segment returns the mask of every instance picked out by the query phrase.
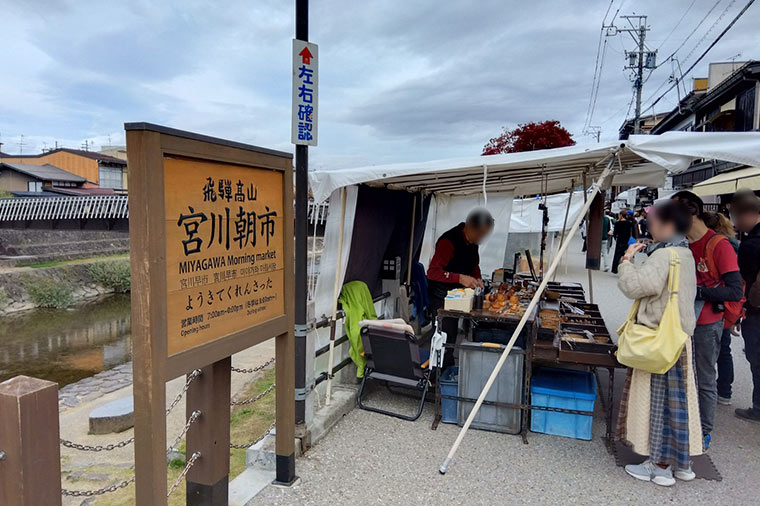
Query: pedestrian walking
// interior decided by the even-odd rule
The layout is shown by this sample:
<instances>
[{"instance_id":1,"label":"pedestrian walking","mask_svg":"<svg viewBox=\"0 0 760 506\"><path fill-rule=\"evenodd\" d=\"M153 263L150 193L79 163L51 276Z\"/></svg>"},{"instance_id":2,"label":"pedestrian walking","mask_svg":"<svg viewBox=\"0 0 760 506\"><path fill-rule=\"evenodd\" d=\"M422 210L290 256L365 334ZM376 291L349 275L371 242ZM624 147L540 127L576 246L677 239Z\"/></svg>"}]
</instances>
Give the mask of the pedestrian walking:
<instances>
[{"instance_id":1,"label":"pedestrian walking","mask_svg":"<svg viewBox=\"0 0 760 506\"><path fill-rule=\"evenodd\" d=\"M616 243L611 270L613 274L618 272L618 266L621 259L628 247L629 240L634 236L634 225L632 221L628 219L628 210L622 210L619 215L619 220L614 224L613 235Z\"/></svg>"}]
</instances>

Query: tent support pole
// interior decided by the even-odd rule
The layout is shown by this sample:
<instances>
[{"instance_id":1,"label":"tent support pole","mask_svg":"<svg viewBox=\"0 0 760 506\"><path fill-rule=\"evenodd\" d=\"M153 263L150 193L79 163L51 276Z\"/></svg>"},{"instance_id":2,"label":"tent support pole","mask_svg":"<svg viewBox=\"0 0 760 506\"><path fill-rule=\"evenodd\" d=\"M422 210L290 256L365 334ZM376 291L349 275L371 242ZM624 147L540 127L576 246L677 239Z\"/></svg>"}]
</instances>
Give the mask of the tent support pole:
<instances>
[{"instance_id":1,"label":"tent support pole","mask_svg":"<svg viewBox=\"0 0 760 506\"><path fill-rule=\"evenodd\" d=\"M338 253L334 283L333 301L329 347L326 395L326 405L331 405L331 395L334 361L334 351L336 327L337 307L340 287L342 256L342 251L344 235L345 215L347 194L345 186L341 191L341 204L340 227L338 242Z\"/></svg>"},{"instance_id":2,"label":"tent support pole","mask_svg":"<svg viewBox=\"0 0 760 506\"><path fill-rule=\"evenodd\" d=\"M439 470L440 474L445 474L462 441L507 358L527 322L528 318L536 307L552 275L557 268L558 260L565 252L569 246L570 240L579 227L592 202L594 197L600 190L602 184L613 169L613 165L619 153L619 149L613 153L605 168L592 188L592 195L584 204L583 208L575 220L569 232L567 240L560 248L559 256L553 261L531 300L527 308L500 357L462 428Z\"/></svg>"},{"instance_id":3,"label":"tent support pole","mask_svg":"<svg viewBox=\"0 0 760 506\"><path fill-rule=\"evenodd\" d=\"M561 250L564 243L566 228L573 195L574 191L574 180L575 179L571 180L570 190L565 216L564 214L563 226L561 232L559 245L558 252ZM556 271L552 279L556 281ZM562 258L558 253L556 258Z\"/></svg>"},{"instance_id":4,"label":"tent support pole","mask_svg":"<svg viewBox=\"0 0 760 506\"><path fill-rule=\"evenodd\" d=\"M408 288L411 284L411 271L413 259L414 239L415 228L416 218L416 209L417 195L414 195L413 199L412 208L412 214L410 230L409 248L408 255L408 260L406 284Z\"/></svg>"},{"instance_id":5,"label":"tent support pole","mask_svg":"<svg viewBox=\"0 0 760 506\"><path fill-rule=\"evenodd\" d=\"M589 292L589 300L592 305L594 303L593 288L592 269L587 269ZM583 176L584 198L584 202L588 203L589 201L593 201L593 198L589 199L587 195L587 173L588 172L584 171ZM586 216L585 216L587 227L587 233L586 235L588 239L588 226L590 221L588 215L588 209L590 209L589 205L586 210ZM586 250L588 256L588 241L586 238ZM600 179L600 185L603 183Z\"/></svg>"}]
</instances>

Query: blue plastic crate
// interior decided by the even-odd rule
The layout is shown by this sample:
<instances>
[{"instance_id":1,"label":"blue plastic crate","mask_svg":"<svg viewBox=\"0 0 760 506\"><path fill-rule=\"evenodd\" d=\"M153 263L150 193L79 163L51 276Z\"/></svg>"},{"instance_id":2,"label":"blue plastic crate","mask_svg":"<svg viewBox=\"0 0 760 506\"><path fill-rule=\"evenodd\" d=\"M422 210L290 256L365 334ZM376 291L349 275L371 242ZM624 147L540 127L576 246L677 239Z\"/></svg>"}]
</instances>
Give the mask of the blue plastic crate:
<instances>
[{"instance_id":1,"label":"blue plastic crate","mask_svg":"<svg viewBox=\"0 0 760 506\"><path fill-rule=\"evenodd\" d=\"M592 373L583 371L547 368L541 368L533 376L531 380L531 405L538 406L568 409L593 412L597 393L597 386ZM586 440L591 440L593 419L591 415L583 415L537 410L531 410L531 431L536 432Z\"/></svg>"},{"instance_id":2,"label":"blue plastic crate","mask_svg":"<svg viewBox=\"0 0 760 506\"><path fill-rule=\"evenodd\" d=\"M458 366L450 366L444 370L440 378L440 387L442 395L458 396L458 374L459 370ZM454 399L441 398L441 412L442 416L441 421L444 423L457 424L458 401Z\"/></svg>"}]
</instances>

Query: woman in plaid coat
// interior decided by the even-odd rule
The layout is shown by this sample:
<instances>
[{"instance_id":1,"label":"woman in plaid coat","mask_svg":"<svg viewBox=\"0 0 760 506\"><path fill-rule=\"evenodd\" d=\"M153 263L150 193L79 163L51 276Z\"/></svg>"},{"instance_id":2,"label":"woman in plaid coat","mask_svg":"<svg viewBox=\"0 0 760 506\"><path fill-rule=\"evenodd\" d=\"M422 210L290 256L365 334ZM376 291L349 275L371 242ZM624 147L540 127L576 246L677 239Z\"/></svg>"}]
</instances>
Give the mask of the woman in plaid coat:
<instances>
[{"instance_id":1,"label":"woman in plaid coat","mask_svg":"<svg viewBox=\"0 0 760 506\"><path fill-rule=\"evenodd\" d=\"M677 363L664 374L653 374L637 369L628 368L619 415L616 438L639 454L649 457L643 464L626 466L626 472L635 478L664 486L672 486L677 480L690 481L696 477L691 467L691 458L702 453L702 437L691 338L688 338ZM678 301L682 329L691 336L695 327L695 314L696 278L693 258L684 235L690 223L690 216L681 203L672 200L659 203L650 210L648 217L648 227L654 242L649 246L639 242L630 246L621 260L618 285L625 296L641 300L636 322L653 329L657 328L669 298L668 283L670 256L669 249L674 248L680 260L680 279ZM633 264L635 255L646 248L649 257L640 265Z\"/></svg>"}]
</instances>

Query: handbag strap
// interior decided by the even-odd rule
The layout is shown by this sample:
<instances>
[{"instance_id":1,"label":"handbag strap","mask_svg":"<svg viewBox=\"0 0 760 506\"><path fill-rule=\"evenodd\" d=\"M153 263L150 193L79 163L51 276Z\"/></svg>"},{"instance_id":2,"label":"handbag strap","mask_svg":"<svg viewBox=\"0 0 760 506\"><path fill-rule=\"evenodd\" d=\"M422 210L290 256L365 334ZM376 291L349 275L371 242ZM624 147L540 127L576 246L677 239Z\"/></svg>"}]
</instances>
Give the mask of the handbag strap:
<instances>
[{"instance_id":1,"label":"handbag strap","mask_svg":"<svg viewBox=\"0 0 760 506\"><path fill-rule=\"evenodd\" d=\"M673 300L677 300L678 289L680 285L680 259L675 249L676 248L669 248L670 259L669 274L668 287L670 295Z\"/></svg>"}]
</instances>

